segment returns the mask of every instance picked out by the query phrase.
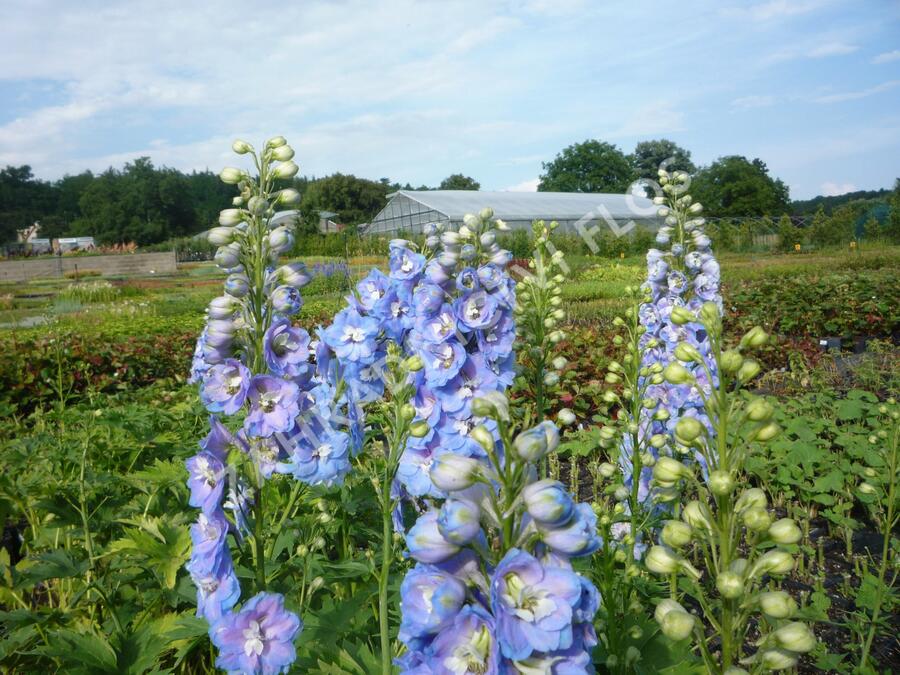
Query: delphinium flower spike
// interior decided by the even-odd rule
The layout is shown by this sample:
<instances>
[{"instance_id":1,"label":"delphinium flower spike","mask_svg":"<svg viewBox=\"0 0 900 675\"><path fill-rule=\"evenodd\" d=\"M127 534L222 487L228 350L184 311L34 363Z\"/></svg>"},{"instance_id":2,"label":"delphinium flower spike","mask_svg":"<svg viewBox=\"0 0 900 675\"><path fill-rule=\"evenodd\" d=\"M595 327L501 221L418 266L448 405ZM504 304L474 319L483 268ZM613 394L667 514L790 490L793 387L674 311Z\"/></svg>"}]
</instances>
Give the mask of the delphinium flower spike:
<instances>
[{"instance_id":1,"label":"delphinium flower spike","mask_svg":"<svg viewBox=\"0 0 900 675\"><path fill-rule=\"evenodd\" d=\"M300 195L292 187L279 188L279 182L297 174L294 153L283 137L274 137L258 153L244 140L233 143L235 153L252 158L257 176L238 168L224 168L219 177L239 190L231 207L220 212L219 225L208 232L209 240L218 247L215 260L227 275L223 294L209 303L207 324L197 344L191 378L200 385L200 398L210 413L210 431L197 455L187 460L191 504L201 511L191 531L193 546L188 568L197 588L198 615L209 621L211 639L219 651L217 666L240 673L284 673L295 659L293 641L303 625L298 615L284 606L293 604L292 598L268 591L267 543L276 533L270 531L275 521L266 511L266 499L285 484L271 480L274 473L287 473L307 484L335 484L349 469L349 432L360 433L351 419L335 410L345 400L334 394L341 387L326 367L311 360L317 348L306 331L292 324L292 317L303 306L300 290L310 279L302 263L278 264L280 255L293 246L290 227L273 224L277 209L297 204ZM232 556L231 542L236 544L244 566L254 569L256 594L239 605L241 590Z\"/></svg>"}]
</instances>

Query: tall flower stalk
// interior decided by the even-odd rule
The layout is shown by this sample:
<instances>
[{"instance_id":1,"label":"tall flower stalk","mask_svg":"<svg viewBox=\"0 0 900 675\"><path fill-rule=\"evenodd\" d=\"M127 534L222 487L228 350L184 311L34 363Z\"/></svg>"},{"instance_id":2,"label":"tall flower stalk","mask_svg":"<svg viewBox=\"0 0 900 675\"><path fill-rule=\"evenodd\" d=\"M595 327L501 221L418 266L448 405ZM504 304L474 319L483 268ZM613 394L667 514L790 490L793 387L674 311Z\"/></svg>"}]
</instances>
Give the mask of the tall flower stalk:
<instances>
[{"instance_id":1,"label":"tall flower stalk","mask_svg":"<svg viewBox=\"0 0 900 675\"><path fill-rule=\"evenodd\" d=\"M470 456L448 454L438 457L430 473L436 487L449 496L440 502L432 502L406 536L409 555L419 563L407 575L401 587L401 640L409 650L399 661L402 673L442 672L471 673L592 672L590 652L596 641L592 621L600 598L591 582L573 570L570 559L592 554L600 545L594 512L588 504L578 504L559 481L537 480L537 466L548 453L555 451L559 441L558 428L549 421L517 433L506 397L497 392L473 401L473 412L486 420L470 432L482 451Z\"/></svg>"},{"instance_id":2,"label":"tall flower stalk","mask_svg":"<svg viewBox=\"0 0 900 675\"><path fill-rule=\"evenodd\" d=\"M678 455L695 455L701 459L702 472L671 457L661 456L653 467L653 481L664 490L659 497L672 501L683 495L659 534L660 544L650 547L643 561L651 572L678 580L671 597L658 603L655 615L663 632L674 641L693 636L709 672L734 674L744 672L740 664L768 670L792 669L801 654L812 650L816 640L805 623L789 621L797 606L785 592L773 589L773 579L791 573L795 562L790 548L802 538L798 525L790 519L774 520L764 492L757 488L738 488L747 483L746 461L753 449L775 438L781 429L771 420L774 410L763 398L742 395L741 390L759 373L760 365L743 353L766 342L767 335L755 327L733 349L725 346L720 310L714 301L701 306L698 316L678 313L675 322L700 322L708 337L710 348L708 358L689 342L679 342L674 351L675 358L662 373L668 385L690 388L702 398L705 420L686 416L677 421L671 439ZM752 616L758 617L761 635L756 653L746 656L743 651ZM704 621L699 621L679 603L682 591L701 608ZM707 627L720 642L717 653L711 650ZM715 379L705 359L712 357L718 375ZM702 382L691 368L698 366L706 372ZM706 577L695 563L709 572ZM709 390L704 383L716 381Z\"/></svg>"},{"instance_id":3,"label":"tall flower stalk","mask_svg":"<svg viewBox=\"0 0 900 675\"><path fill-rule=\"evenodd\" d=\"M290 474L303 483L330 485L340 481L349 468L350 434L355 422L338 412L344 399L338 379L312 361L314 346L306 331L292 325L291 319L303 306L299 289L310 280L301 263L277 266L279 255L293 245L290 228L270 225L278 207L297 203L299 195L293 188L278 189L278 182L296 175L294 152L282 137L274 137L258 153L247 142L235 141L234 152L252 157L257 176L236 168L224 168L219 177L239 190L231 208L221 211L218 226L209 231L209 240L219 247L214 260L227 273L223 294L209 304L207 324L197 344L191 378L200 384L200 397L210 414L210 433L200 444L201 452L187 460L191 505L202 511L191 529L193 546L188 568L197 588L197 613L209 621L211 642L220 650L216 663L222 669L248 673L284 673L296 657L292 641L303 626L298 615L284 606L300 604L268 589L273 581L267 574L272 541L302 492L295 486L287 497L280 492L286 481L272 482L274 473ZM242 595L233 560L233 549L245 565L253 569L256 594L236 609ZM285 509L276 521L270 502Z\"/></svg>"},{"instance_id":4,"label":"tall flower stalk","mask_svg":"<svg viewBox=\"0 0 900 675\"><path fill-rule=\"evenodd\" d=\"M557 345L565 338L565 333L559 328L566 315L562 306L561 289L568 268L565 264L563 253L555 248L551 241L551 234L559 226L556 221L546 224L542 219L532 223L534 255L529 262L527 271L521 270L523 274L517 297L516 316L524 346L521 356L523 368L522 377L534 402L534 419L543 419L547 412L547 392L559 382L560 376L559 371L566 366L565 357L553 355Z\"/></svg>"}]
</instances>

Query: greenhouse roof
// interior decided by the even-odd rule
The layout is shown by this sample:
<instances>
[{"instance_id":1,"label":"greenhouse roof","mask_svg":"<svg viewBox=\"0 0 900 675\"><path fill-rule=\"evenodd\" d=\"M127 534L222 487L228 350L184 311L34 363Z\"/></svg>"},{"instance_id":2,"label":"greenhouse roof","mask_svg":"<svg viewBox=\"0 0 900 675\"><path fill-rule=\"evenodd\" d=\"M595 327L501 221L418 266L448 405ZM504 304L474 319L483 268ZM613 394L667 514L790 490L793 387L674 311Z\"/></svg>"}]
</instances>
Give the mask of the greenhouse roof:
<instances>
[{"instance_id":1,"label":"greenhouse roof","mask_svg":"<svg viewBox=\"0 0 900 675\"><path fill-rule=\"evenodd\" d=\"M610 216L617 219L656 219L656 208L650 199L630 195L601 193L541 192L441 190L424 191L401 190L389 196L402 195L446 216L451 220L461 220L467 213L476 213L486 207L492 208L496 218L508 220L530 220L538 218L553 218L561 220L576 220L603 207L608 211Z\"/></svg>"}]
</instances>

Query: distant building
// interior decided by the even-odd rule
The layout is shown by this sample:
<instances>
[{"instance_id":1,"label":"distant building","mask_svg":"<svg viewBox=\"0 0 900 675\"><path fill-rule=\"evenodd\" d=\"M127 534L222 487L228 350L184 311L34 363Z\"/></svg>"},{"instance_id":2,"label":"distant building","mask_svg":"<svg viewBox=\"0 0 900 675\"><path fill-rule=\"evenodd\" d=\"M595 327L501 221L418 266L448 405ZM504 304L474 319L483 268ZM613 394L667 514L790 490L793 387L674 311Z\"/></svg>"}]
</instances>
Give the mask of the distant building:
<instances>
[{"instance_id":1,"label":"distant building","mask_svg":"<svg viewBox=\"0 0 900 675\"><path fill-rule=\"evenodd\" d=\"M63 253L79 250L90 250L95 248L95 242L93 237L67 237L53 240L53 248L56 252Z\"/></svg>"},{"instance_id":2,"label":"distant building","mask_svg":"<svg viewBox=\"0 0 900 675\"><path fill-rule=\"evenodd\" d=\"M17 242L22 243L28 243L38 238L41 227L39 222L34 222L31 226L17 231Z\"/></svg>"},{"instance_id":3,"label":"distant building","mask_svg":"<svg viewBox=\"0 0 900 675\"><path fill-rule=\"evenodd\" d=\"M318 226L319 232L323 234L334 233L342 231L346 226L333 220L337 213L329 211L318 211L319 221ZM300 218L301 215L299 210L289 210L276 213L270 220L270 224L281 224L290 223Z\"/></svg>"},{"instance_id":4,"label":"distant building","mask_svg":"<svg viewBox=\"0 0 900 675\"><path fill-rule=\"evenodd\" d=\"M361 234L404 232L418 235L426 223L461 224L466 214L475 213L486 207L492 208L495 217L504 220L511 229L528 229L534 220L557 221L563 231L575 232L578 222L587 230L597 227L598 220L623 229L629 222L656 229L661 223L656 213L658 208L648 198L620 194L545 192L503 192L459 190L435 190L431 191L401 190L389 195L390 201L370 222L360 227Z\"/></svg>"}]
</instances>

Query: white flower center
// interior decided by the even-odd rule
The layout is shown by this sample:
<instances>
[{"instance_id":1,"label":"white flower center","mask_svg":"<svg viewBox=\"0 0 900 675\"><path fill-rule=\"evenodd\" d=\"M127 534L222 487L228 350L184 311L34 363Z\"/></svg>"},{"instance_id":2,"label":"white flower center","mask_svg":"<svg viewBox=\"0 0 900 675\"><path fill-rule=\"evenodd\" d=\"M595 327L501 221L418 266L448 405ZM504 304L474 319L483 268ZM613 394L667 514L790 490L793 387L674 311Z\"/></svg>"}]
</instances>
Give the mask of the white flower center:
<instances>
[{"instance_id":1,"label":"white flower center","mask_svg":"<svg viewBox=\"0 0 900 675\"><path fill-rule=\"evenodd\" d=\"M250 622L249 626L243 632L243 636L245 640L244 645L244 652L246 656L256 655L258 656L262 654L264 647L263 635L262 630L258 622L254 620Z\"/></svg>"},{"instance_id":2,"label":"white flower center","mask_svg":"<svg viewBox=\"0 0 900 675\"><path fill-rule=\"evenodd\" d=\"M488 654L491 642L491 638L486 626L482 627L474 632L468 641L456 647L451 655L444 660L443 665L455 675L482 675L488 671Z\"/></svg>"},{"instance_id":3,"label":"white flower center","mask_svg":"<svg viewBox=\"0 0 900 675\"><path fill-rule=\"evenodd\" d=\"M217 483L218 479L217 473L212 466L206 457L201 456L197 458L196 466L196 474L205 481L211 487Z\"/></svg>"},{"instance_id":4,"label":"white flower center","mask_svg":"<svg viewBox=\"0 0 900 675\"><path fill-rule=\"evenodd\" d=\"M360 328L354 327L346 327L344 333L344 341L356 342L357 343L361 342L365 339L365 335L364 331Z\"/></svg>"}]
</instances>

